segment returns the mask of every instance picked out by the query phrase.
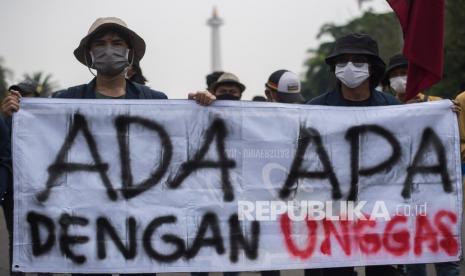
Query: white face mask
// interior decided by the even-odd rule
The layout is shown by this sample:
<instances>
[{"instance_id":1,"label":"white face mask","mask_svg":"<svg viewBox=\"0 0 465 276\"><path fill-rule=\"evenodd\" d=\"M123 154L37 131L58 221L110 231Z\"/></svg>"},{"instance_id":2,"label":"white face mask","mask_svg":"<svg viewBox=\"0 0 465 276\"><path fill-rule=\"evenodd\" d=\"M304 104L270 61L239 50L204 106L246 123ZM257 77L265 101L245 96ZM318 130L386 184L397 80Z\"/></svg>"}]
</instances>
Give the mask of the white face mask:
<instances>
[{"instance_id":1,"label":"white face mask","mask_svg":"<svg viewBox=\"0 0 465 276\"><path fill-rule=\"evenodd\" d=\"M335 71L336 77L345 85L350 88L356 88L366 80L370 76L369 71L369 67L368 63L357 64L356 67L352 62L348 62L346 65L336 64Z\"/></svg>"},{"instance_id":2,"label":"white face mask","mask_svg":"<svg viewBox=\"0 0 465 276\"><path fill-rule=\"evenodd\" d=\"M398 76L396 77L390 78L390 85L393 90L397 93L403 94L406 90L407 80L407 76Z\"/></svg>"}]
</instances>

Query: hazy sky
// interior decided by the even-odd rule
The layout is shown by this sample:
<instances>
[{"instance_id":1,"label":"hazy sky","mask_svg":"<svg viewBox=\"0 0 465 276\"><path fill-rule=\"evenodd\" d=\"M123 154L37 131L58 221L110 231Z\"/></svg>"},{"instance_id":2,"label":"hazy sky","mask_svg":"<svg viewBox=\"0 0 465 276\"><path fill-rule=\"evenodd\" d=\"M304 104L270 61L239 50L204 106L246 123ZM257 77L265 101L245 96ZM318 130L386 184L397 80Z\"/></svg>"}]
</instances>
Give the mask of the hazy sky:
<instances>
[{"instance_id":1,"label":"hazy sky","mask_svg":"<svg viewBox=\"0 0 465 276\"><path fill-rule=\"evenodd\" d=\"M210 70L210 30L205 21L211 16L213 6L217 6L220 17L226 22L221 28L221 45L223 70L235 73L247 87L243 98L248 99L258 94L263 94L264 84L271 73L279 69L287 69L302 75L305 70L303 64L308 55L306 50L319 45L316 36L321 26L326 22L345 23L350 19L361 14L356 0L124 0L0 0L0 55L4 60L4 65L13 71L14 75L10 81L19 81L24 73L39 71L50 72L60 88L89 82L92 77L88 70L75 59L72 53L97 17L119 16L146 41L147 47L146 54L141 63L144 73L149 80L149 86L167 93L170 99L185 98L188 92L205 88L205 76ZM388 11L390 8L385 0L373 0L363 5L363 11L371 7L376 11Z\"/></svg>"}]
</instances>

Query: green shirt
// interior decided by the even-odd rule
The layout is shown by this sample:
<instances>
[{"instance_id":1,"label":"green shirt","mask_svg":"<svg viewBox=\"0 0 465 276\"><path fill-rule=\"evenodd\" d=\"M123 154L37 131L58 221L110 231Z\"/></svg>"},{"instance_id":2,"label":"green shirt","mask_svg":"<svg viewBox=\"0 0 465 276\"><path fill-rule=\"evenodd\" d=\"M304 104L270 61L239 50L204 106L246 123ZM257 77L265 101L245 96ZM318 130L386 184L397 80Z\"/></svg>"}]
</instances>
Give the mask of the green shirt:
<instances>
[{"instance_id":1,"label":"green shirt","mask_svg":"<svg viewBox=\"0 0 465 276\"><path fill-rule=\"evenodd\" d=\"M97 91L95 91L95 95L96 99L124 99L125 97L125 95L124 95L117 97L105 96L107 95L102 94Z\"/></svg>"}]
</instances>

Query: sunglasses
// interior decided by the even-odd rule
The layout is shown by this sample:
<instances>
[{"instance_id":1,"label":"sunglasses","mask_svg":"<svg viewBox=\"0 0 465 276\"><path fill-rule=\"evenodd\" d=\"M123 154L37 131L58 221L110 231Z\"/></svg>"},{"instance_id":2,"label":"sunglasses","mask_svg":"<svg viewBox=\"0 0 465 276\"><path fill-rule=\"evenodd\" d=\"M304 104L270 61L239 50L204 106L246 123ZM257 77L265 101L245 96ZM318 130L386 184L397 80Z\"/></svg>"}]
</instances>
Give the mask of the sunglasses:
<instances>
[{"instance_id":1,"label":"sunglasses","mask_svg":"<svg viewBox=\"0 0 465 276\"><path fill-rule=\"evenodd\" d=\"M336 66L339 67L345 67L350 61L356 67L362 67L366 64L368 63L368 58L367 58L363 56L353 56L351 57L342 57L337 59L336 62Z\"/></svg>"}]
</instances>

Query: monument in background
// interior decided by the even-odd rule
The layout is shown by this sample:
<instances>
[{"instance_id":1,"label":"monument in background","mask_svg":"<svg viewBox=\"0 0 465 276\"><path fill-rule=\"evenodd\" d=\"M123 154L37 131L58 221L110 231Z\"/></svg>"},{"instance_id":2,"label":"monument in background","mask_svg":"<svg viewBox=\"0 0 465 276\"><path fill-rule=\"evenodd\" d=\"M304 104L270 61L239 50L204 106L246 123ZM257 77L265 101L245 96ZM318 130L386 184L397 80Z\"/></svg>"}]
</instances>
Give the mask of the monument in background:
<instances>
[{"instance_id":1,"label":"monument in background","mask_svg":"<svg viewBox=\"0 0 465 276\"><path fill-rule=\"evenodd\" d=\"M218 13L216 7L214 7L213 10L212 17L207 21L207 25L211 27L211 70L212 72L217 71L221 71L222 69L221 62L220 39L220 34L219 30L220 26L224 23L222 19L218 17Z\"/></svg>"}]
</instances>

